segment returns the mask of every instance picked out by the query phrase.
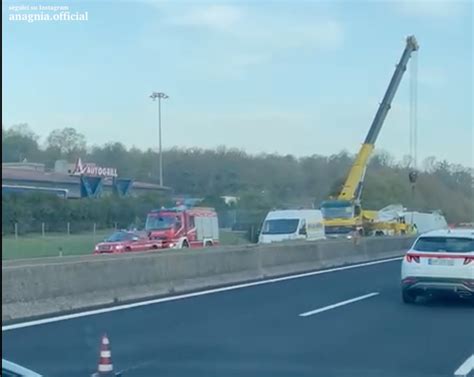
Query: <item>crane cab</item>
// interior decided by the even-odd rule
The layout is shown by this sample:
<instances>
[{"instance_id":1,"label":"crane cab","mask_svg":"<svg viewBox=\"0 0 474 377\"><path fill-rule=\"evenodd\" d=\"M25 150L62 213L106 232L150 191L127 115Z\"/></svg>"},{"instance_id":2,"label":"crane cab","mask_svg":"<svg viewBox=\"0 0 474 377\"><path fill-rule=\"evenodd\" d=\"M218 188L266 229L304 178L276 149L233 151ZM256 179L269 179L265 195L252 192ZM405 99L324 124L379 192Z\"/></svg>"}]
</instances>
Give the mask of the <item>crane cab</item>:
<instances>
[{"instance_id":1,"label":"crane cab","mask_svg":"<svg viewBox=\"0 0 474 377\"><path fill-rule=\"evenodd\" d=\"M324 220L326 236L331 238L340 237L346 237L352 235L355 231L363 235L363 222L361 204L353 201L345 200L327 200L320 205Z\"/></svg>"}]
</instances>

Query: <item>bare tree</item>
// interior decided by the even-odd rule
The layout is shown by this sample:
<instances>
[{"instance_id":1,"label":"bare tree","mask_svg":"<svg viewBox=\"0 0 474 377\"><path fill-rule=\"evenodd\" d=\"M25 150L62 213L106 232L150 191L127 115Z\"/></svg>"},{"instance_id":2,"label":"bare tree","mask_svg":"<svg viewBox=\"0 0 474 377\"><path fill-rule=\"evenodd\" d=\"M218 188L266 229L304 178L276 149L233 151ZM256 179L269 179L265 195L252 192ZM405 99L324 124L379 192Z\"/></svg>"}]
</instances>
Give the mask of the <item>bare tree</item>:
<instances>
[{"instance_id":1,"label":"bare tree","mask_svg":"<svg viewBox=\"0 0 474 377\"><path fill-rule=\"evenodd\" d=\"M53 149L58 150L62 156L65 156L69 158L78 156L74 156L85 151L86 147L86 140L84 135L77 132L74 128L66 127L67 128L53 130L50 134L47 139L47 147Z\"/></svg>"}]
</instances>

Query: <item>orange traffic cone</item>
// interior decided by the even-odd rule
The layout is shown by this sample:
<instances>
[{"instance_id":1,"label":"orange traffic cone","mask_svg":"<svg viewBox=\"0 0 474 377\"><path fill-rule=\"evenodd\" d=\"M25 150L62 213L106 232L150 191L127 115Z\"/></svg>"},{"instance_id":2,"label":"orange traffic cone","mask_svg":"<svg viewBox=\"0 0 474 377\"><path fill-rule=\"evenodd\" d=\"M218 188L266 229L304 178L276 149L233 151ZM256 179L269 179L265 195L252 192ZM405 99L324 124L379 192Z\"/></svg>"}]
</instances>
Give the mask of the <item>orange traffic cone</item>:
<instances>
[{"instance_id":1,"label":"orange traffic cone","mask_svg":"<svg viewBox=\"0 0 474 377\"><path fill-rule=\"evenodd\" d=\"M100 355L98 367L98 371L91 376L96 377L104 377L115 376L115 373L113 371L113 366L111 358L110 343L108 338L106 334L104 334L101 340Z\"/></svg>"}]
</instances>

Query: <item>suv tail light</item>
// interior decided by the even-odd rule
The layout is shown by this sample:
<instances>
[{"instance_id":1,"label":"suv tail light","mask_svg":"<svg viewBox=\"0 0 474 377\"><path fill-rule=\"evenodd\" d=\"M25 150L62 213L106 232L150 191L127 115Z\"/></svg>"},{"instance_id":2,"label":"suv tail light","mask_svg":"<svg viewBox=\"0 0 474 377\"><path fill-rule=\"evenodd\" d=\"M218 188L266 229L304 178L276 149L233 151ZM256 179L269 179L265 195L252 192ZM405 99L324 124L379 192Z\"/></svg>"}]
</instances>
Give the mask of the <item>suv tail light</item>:
<instances>
[{"instance_id":1,"label":"suv tail light","mask_svg":"<svg viewBox=\"0 0 474 377\"><path fill-rule=\"evenodd\" d=\"M420 261L420 257L415 255L409 254L407 254L406 257L407 262L411 263L412 262L419 263Z\"/></svg>"},{"instance_id":2,"label":"suv tail light","mask_svg":"<svg viewBox=\"0 0 474 377\"><path fill-rule=\"evenodd\" d=\"M469 256L464 258L464 263L462 264L466 265L469 264L474 261L474 256Z\"/></svg>"}]
</instances>

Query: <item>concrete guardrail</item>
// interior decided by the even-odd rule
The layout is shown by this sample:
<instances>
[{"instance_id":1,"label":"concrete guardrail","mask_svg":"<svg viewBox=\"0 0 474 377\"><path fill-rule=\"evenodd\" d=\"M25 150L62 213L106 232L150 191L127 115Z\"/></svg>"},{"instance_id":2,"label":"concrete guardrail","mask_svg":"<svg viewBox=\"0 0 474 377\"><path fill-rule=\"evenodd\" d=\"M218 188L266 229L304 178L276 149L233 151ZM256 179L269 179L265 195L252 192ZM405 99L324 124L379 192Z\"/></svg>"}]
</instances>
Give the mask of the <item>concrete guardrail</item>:
<instances>
[{"instance_id":1,"label":"concrete guardrail","mask_svg":"<svg viewBox=\"0 0 474 377\"><path fill-rule=\"evenodd\" d=\"M2 263L2 322L55 314L170 294L281 275L397 256L410 247L413 237L381 237L360 239L357 244L350 240L328 240L313 242L303 242L189 250L174 250L133 254L51 258L6 262Z\"/></svg>"}]
</instances>

